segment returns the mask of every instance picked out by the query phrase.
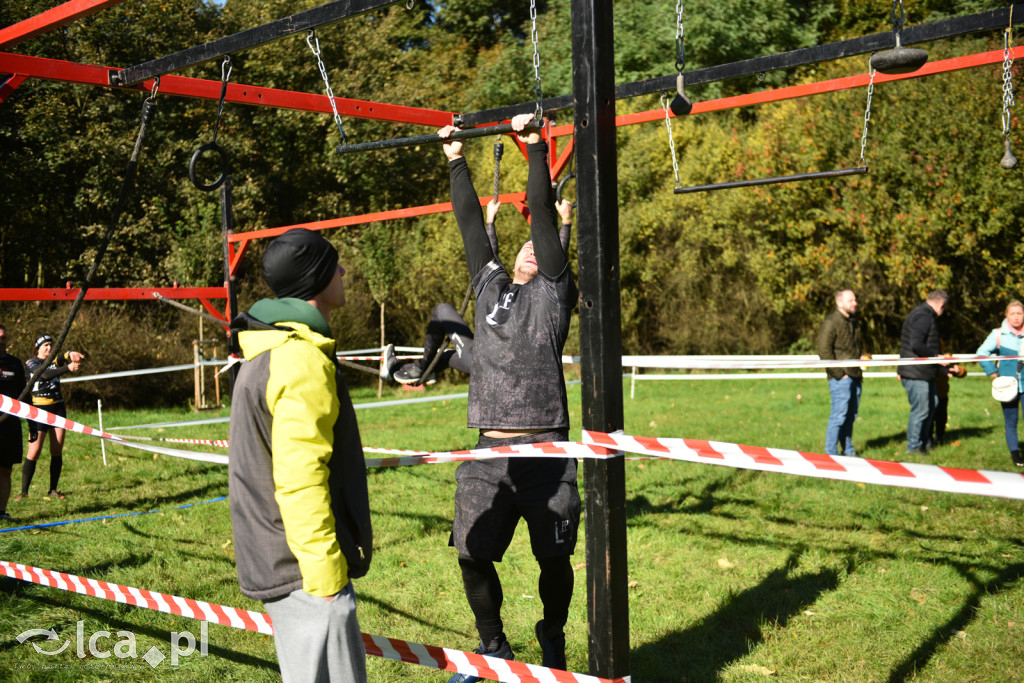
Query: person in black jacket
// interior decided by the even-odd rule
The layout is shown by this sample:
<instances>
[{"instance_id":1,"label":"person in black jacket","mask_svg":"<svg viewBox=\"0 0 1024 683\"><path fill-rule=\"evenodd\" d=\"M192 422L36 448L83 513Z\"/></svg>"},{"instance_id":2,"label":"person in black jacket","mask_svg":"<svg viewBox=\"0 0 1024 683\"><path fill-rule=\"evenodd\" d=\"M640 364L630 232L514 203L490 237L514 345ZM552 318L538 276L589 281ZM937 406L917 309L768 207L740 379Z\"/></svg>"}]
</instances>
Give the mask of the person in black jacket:
<instances>
[{"instance_id":1,"label":"person in black jacket","mask_svg":"<svg viewBox=\"0 0 1024 683\"><path fill-rule=\"evenodd\" d=\"M11 490L11 479L13 466L22 462L23 450L23 442L21 419L12 415L6 415L0 423L0 522L10 522L11 519L6 510ZM8 339L5 326L0 325L0 394L16 399L24 388L26 383L25 368L20 360L7 352Z\"/></svg>"},{"instance_id":2,"label":"person in black jacket","mask_svg":"<svg viewBox=\"0 0 1024 683\"><path fill-rule=\"evenodd\" d=\"M936 364L906 365L900 367L900 379L907 394L910 407L907 431L907 453L925 454L930 446L930 438L935 411L938 403L936 383L940 369ZM942 315L949 298L946 290L934 290L928 294L926 301L914 308L904 321L901 335L900 358L936 357L942 354L937 318Z\"/></svg>"}]
</instances>

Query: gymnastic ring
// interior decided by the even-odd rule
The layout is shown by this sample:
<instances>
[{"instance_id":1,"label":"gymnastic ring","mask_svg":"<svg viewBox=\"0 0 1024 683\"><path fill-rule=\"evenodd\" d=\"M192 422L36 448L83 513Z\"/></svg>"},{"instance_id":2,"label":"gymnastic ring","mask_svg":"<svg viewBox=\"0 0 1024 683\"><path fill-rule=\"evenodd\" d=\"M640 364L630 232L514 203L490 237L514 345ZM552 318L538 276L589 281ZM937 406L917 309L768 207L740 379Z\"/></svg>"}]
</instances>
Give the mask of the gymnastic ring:
<instances>
[{"instance_id":1,"label":"gymnastic ring","mask_svg":"<svg viewBox=\"0 0 1024 683\"><path fill-rule=\"evenodd\" d=\"M189 178L196 188L203 191L210 191L218 189L224 182L229 175L228 159L226 151L214 141L200 146L194 153L191 158L189 165ZM220 157L221 165L221 174L219 178L211 184L207 185L202 184L196 177L196 166L198 159L208 150L216 150Z\"/></svg>"},{"instance_id":2,"label":"gymnastic ring","mask_svg":"<svg viewBox=\"0 0 1024 683\"><path fill-rule=\"evenodd\" d=\"M557 186L556 191L556 198L557 202L562 202L562 194L563 188L565 184L568 180L576 178L576 173L569 173L560 180ZM577 201L573 201L571 205L574 210L577 205Z\"/></svg>"}]
</instances>

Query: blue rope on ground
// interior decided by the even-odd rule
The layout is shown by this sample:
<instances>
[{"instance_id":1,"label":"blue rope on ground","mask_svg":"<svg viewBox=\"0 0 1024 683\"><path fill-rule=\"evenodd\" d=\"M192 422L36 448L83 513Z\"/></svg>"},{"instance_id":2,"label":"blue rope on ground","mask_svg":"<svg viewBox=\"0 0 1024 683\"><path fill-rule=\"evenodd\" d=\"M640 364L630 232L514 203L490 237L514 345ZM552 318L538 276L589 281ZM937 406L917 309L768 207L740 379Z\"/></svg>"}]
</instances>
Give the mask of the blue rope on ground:
<instances>
[{"instance_id":1,"label":"blue rope on ground","mask_svg":"<svg viewBox=\"0 0 1024 683\"><path fill-rule=\"evenodd\" d=\"M33 525L0 529L0 533L22 530L45 528L83 522L111 519L128 516L142 515L162 512L162 510L151 510L149 511L143 511L102 516L98 517L74 520L69 520ZM221 496L216 498L195 503L191 503L179 506L171 509L183 509L199 505L226 500L227 496Z\"/></svg>"}]
</instances>

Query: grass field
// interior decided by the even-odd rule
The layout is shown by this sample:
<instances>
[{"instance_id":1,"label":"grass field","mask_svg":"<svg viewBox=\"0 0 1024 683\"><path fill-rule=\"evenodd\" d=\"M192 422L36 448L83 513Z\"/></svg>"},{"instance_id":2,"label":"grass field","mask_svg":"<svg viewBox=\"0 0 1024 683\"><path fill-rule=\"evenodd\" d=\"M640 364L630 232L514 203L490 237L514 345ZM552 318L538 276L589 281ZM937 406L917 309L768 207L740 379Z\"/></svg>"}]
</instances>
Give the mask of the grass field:
<instances>
[{"instance_id":1,"label":"grass field","mask_svg":"<svg viewBox=\"0 0 1024 683\"><path fill-rule=\"evenodd\" d=\"M627 462L631 654L633 681L1023 681L1024 670L1024 502L857 484L670 461ZM263 611L237 591L227 501L177 508L227 495L226 468L109 446L104 468L96 439L69 434L62 488L71 493L64 502L45 499L48 456L42 457L30 499L8 507L20 526L141 511L156 513L0 534L0 559L226 605ZM0 681L275 680L278 676L271 637L210 624L207 655L196 653L152 667L140 658L154 646L167 656L172 631L199 634L199 622L0 577ZM357 582L362 630L414 642L468 650L477 644L453 552L448 548L455 464L371 470L370 490L375 529L375 559L369 575ZM638 384L636 399L625 398L626 433L643 436L690 437L821 452L829 397L824 380L752 380L652 382ZM1012 469L1002 436L1002 418L984 379L969 378L952 383L948 444L917 461L968 468ZM465 399L357 411L365 446L446 450L472 446L475 436L465 428ZM522 526L499 571L504 582L506 630L519 660L541 661L532 626L540 616L535 564ZM905 461L904 436L908 406L897 380L867 379L854 438L862 457ZM578 547L576 582L567 636L569 669L587 671L584 552ZM445 681L449 675L416 665L369 658L370 681ZM105 428L201 417L181 411L104 413ZM25 630L52 628L69 647L50 657L17 640ZM98 645L108 651L134 633L138 659L89 655L87 638L100 630L112 633ZM227 424L129 432L150 436L226 439ZM569 387L574 437L579 437L579 387ZM462 392L466 386L439 384L428 395ZM84 659L75 654L79 620L85 641ZM69 417L95 426L96 413L77 413ZM375 392L360 390L356 402L375 402ZM60 642L35 639L41 649L56 649Z\"/></svg>"}]
</instances>

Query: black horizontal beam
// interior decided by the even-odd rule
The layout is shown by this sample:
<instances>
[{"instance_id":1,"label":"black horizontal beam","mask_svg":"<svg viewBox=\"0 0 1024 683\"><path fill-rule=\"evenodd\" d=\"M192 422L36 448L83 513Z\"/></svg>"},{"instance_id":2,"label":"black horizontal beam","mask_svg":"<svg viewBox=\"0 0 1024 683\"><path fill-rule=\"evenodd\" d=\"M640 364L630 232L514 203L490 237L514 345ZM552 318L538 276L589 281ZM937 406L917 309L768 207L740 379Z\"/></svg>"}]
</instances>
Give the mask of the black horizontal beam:
<instances>
[{"instance_id":1,"label":"black horizontal beam","mask_svg":"<svg viewBox=\"0 0 1024 683\"><path fill-rule=\"evenodd\" d=\"M448 137L442 138L437 133L433 134L360 143L338 145L335 150L338 154L342 154L408 147L423 144L442 143L449 140L455 140L482 137L493 135L514 133L511 122L492 126L453 131ZM542 125L542 121L534 120L525 126L524 130L539 129Z\"/></svg>"},{"instance_id":2,"label":"black horizontal beam","mask_svg":"<svg viewBox=\"0 0 1024 683\"><path fill-rule=\"evenodd\" d=\"M392 4L397 0L337 0L329 3L280 19L134 66L110 73L110 85L126 86L202 63L210 60L264 44L297 33L335 22L351 16Z\"/></svg>"},{"instance_id":3,"label":"black horizontal beam","mask_svg":"<svg viewBox=\"0 0 1024 683\"><path fill-rule=\"evenodd\" d=\"M674 194L684 194L717 190L772 184L836 177L867 174L869 169L865 166L790 175L740 180L684 187L678 187L674 189Z\"/></svg>"},{"instance_id":4,"label":"black horizontal beam","mask_svg":"<svg viewBox=\"0 0 1024 683\"><path fill-rule=\"evenodd\" d=\"M685 82L687 86L697 85L844 58L895 47L895 35L890 31L736 62L697 69L685 72ZM1003 29L1010 23L1010 7L918 25L905 27L902 36L902 45L932 41L976 32ZM621 99L676 90L676 73L670 75L622 84L615 87L615 99ZM488 110L462 114L465 124L475 126L508 119L515 115L534 111L536 103L532 101ZM545 98L543 105L546 113L573 107L572 95ZM1012 21L1014 25L1024 22L1024 6L1018 7L1014 4Z\"/></svg>"}]
</instances>

